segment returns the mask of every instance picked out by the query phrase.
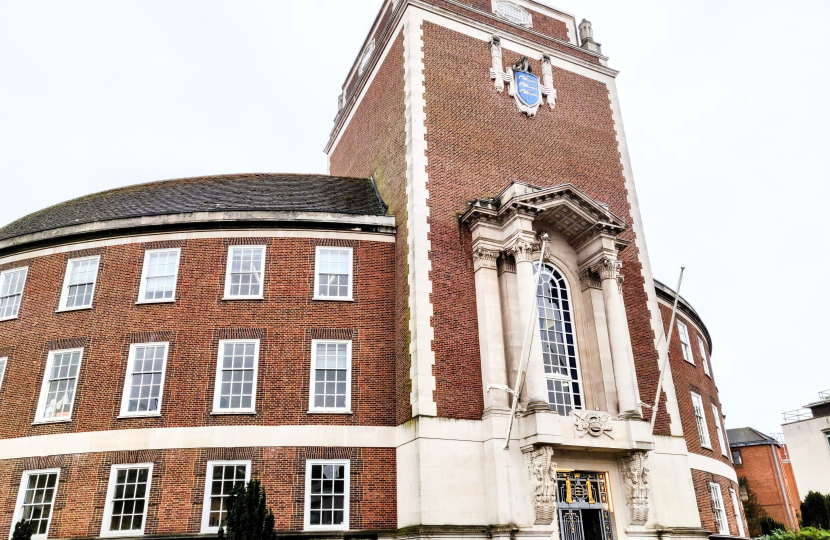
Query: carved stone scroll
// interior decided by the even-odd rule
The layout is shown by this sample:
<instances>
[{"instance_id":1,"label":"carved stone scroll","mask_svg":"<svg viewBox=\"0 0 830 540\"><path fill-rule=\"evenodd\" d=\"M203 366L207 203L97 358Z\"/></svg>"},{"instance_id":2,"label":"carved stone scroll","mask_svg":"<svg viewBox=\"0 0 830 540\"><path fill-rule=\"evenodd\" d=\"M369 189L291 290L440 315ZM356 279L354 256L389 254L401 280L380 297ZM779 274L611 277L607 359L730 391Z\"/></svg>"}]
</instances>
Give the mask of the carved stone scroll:
<instances>
[{"instance_id":1,"label":"carved stone scroll","mask_svg":"<svg viewBox=\"0 0 830 540\"><path fill-rule=\"evenodd\" d=\"M481 247L477 247L473 251L474 270L477 271L481 268L486 268L495 270L497 267L497 260L501 252L486 249Z\"/></svg>"},{"instance_id":2,"label":"carved stone scroll","mask_svg":"<svg viewBox=\"0 0 830 540\"><path fill-rule=\"evenodd\" d=\"M552 460L554 452L552 446L545 445L525 453L529 475L533 488L532 499L535 512L535 525L550 525L556 517L556 494L557 490L556 477L557 464Z\"/></svg>"},{"instance_id":3,"label":"carved stone scroll","mask_svg":"<svg viewBox=\"0 0 830 540\"><path fill-rule=\"evenodd\" d=\"M646 466L648 455L645 451L634 451L629 455L619 459L625 489L626 505L631 509L631 525L643 526L647 522L649 513L649 470Z\"/></svg>"},{"instance_id":4,"label":"carved stone scroll","mask_svg":"<svg viewBox=\"0 0 830 540\"><path fill-rule=\"evenodd\" d=\"M603 435L613 439L610 433L612 431L611 418L610 414L606 412L575 410L572 413L574 420L576 433L583 437L588 434L594 437L599 437Z\"/></svg>"}]
</instances>

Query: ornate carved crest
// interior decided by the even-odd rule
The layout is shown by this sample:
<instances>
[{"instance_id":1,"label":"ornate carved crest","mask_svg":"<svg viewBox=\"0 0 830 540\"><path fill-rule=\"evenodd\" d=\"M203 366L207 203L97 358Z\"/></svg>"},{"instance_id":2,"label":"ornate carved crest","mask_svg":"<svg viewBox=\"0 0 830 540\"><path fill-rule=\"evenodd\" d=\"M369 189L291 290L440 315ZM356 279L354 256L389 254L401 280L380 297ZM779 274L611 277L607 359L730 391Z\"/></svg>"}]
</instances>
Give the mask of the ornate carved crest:
<instances>
[{"instance_id":1,"label":"ornate carved crest","mask_svg":"<svg viewBox=\"0 0 830 540\"><path fill-rule=\"evenodd\" d=\"M557 474L556 470L557 464L552 461L554 452L551 446L545 445L524 454L527 460L529 476L533 487L533 502L535 513L535 525L550 525L555 518L556 510L556 495L557 487L556 478Z\"/></svg>"},{"instance_id":2,"label":"ornate carved crest","mask_svg":"<svg viewBox=\"0 0 830 540\"><path fill-rule=\"evenodd\" d=\"M594 437L599 437L603 435L613 439L610 433L612 431L611 418L610 414L606 412L575 410L572 413L574 420L576 432L582 437L588 434Z\"/></svg>"},{"instance_id":3,"label":"ornate carved crest","mask_svg":"<svg viewBox=\"0 0 830 540\"><path fill-rule=\"evenodd\" d=\"M529 117L535 117L545 95L551 110L555 107L556 92L553 86L553 75L550 57L545 54L542 59L543 81L533 74L532 67L528 58L524 57L513 66L504 71L502 61L501 39L497 36L493 36L491 43L492 66L490 70L490 76L494 81L495 87L498 92L503 92L505 82L510 85L508 94L514 98L520 111Z\"/></svg>"},{"instance_id":4,"label":"ornate carved crest","mask_svg":"<svg viewBox=\"0 0 830 540\"><path fill-rule=\"evenodd\" d=\"M619 458L622 476L625 486L626 505L631 509L631 524L641 526L647 522L649 513L649 470L646 466L648 454L643 451L634 451L628 456Z\"/></svg>"}]
</instances>

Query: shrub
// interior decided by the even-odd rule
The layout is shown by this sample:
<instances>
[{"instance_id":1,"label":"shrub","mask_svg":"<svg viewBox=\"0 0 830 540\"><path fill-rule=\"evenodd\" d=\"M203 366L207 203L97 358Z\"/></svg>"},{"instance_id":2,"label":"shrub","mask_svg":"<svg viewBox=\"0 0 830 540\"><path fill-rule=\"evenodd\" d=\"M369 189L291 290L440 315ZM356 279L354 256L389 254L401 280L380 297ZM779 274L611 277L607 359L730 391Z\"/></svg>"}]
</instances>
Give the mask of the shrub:
<instances>
[{"instance_id":1,"label":"shrub","mask_svg":"<svg viewBox=\"0 0 830 540\"><path fill-rule=\"evenodd\" d=\"M15 526L11 540L31 540L32 535L34 531L33 527L30 521L20 520Z\"/></svg>"},{"instance_id":2,"label":"shrub","mask_svg":"<svg viewBox=\"0 0 830 540\"><path fill-rule=\"evenodd\" d=\"M226 535L228 540L276 540L275 523L273 512L267 506L266 495L260 484L259 480L255 479L248 483L239 485L231 491L227 500L228 513L225 522L227 530L227 536L223 529L219 528L219 538L223 539Z\"/></svg>"},{"instance_id":3,"label":"shrub","mask_svg":"<svg viewBox=\"0 0 830 540\"><path fill-rule=\"evenodd\" d=\"M826 530L830 530L830 495L824 495L818 492L810 491L800 505L803 527L813 527Z\"/></svg>"},{"instance_id":4,"label":"shrub","mask_svg":"<svg viewBox=\"0 0 830 540\"><path fill-rule=\"evenodd\" d=\"M768 515L759 502L756 495L751 489L747 480L744 476L739 479L740 486L746 494L747 500L743 501L744 512L749 529L750 536L755 537L764 534L761 527L761 520Z\"/></svg>"},{"instance_id":5,"label":"shrub","mask_svg":"<svg viewBox=\"0 0 830 540\"><path fill-rule=\"evenodd\" d=\"M812 527L805 527L797 531L788 531L781 529L775 530L770 534L762 537L758 540L830 540L830 532Z\"/></svg>"},{"instance_id":6,"label":"shrub","mask_svg":"<svg viewBox=\"0 0 830 540\"><path fill-rule=\"evenodd\" d=\"M775 531L786 531L785 525L769 516L764 516L760 521L761 530L763 535L769 535Z\"/></svg>"}]
</instances>

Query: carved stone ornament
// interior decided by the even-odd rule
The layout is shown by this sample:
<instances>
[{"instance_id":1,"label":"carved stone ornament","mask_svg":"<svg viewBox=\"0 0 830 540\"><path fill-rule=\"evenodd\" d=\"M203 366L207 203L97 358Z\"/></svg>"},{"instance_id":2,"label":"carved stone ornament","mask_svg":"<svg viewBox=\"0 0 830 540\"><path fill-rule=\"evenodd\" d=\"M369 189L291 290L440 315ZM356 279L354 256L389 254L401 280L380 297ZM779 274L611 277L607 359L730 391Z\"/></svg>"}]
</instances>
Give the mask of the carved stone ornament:
<instances>
[{"instance_id":1,"label":"carved stone ornament","mask_svg":"<svg viewBox=\"0 0 830 540\"><path fill-rule=\"evenodd\" d=\"M626 505L631 509L631 525L643 526L647 522L649 513L649 470L646 466L648 455L645 451L634 451L629 455L619 459L625 490Z\"/></svg>"},{"instance_id":2,"label":"carved stone ornament","mask_svg":"<svg viewBox=\"0 0 830 540\"><path fill-rule=\"evenodd\" d=\"M610 414L606 412L574 410L572 412L576 431L581 438L588 434L594 437L599 437L603 435L613 439L610 433L612 431L611 418Z\"/></svg>"},{"instance_id":3,"label":"carved stone ornament","mask_svg":"<svg viewBox=\"0 0 830 540\"><path fill-rule=\"evenodd\" d=\"M492 66L489 71L491 79L494 80L495 89L499 92L503 91L505 83L509 84L509 95L514 98L520 111L529 117L535 116L546 95L550 108L555 106L556 93L553 84L552 67L548 56L543 56L543 81L533 74L528 58L524 57L506 71L503 69L502 58L501 39L497 36L493 36L491 43Z\"/></svg>"},{"instance_id":4,"label":"carved stone ornament","mask_svg":"<svg viewBox=\"0 0 830 540\"><path fill-rule=\"evenodd\" d=\"M616 280L620 275L620 271L622 267L622 262L605 257L598 264L590 269L599 274L601 280L611 279Z\"/></svg>"},{"instance_id":5,"label":"carved stone ornament","mask_svg":"<svg viewBox=\"0 0 830 540\"><path fill-rule=\"evenodd\" d=\"M497 267L497 260L500 254L500 251L489 250L479 246L474 249L472 254L474 263L474 270L477 271L481 268L493 269L494 271Z\"/></svg>"},{"instance_id":6,"label":"carved stone ornament","mask_svg":"<svg viewBox=\"0 0 830 540\"><path fill-rule=\"evenodd\" d=\"M553 448L547 444L536 449L525 453L528 466L529 477L533 487L532 498L535 514L535 525L550 525L556 517L556 496L557 490L556 477L557 464L552 460L554 452Z\"/></svg>"},{"instance_id":7,"label":"carved stone ornament","mask_svg":"<svg viewBox=\"0 0 830 540\"><path fill-rule=\"evenodd\" d=\"M512 255L517 263L524 262L532 262L535 260L533 252L538 253L539 246L534 242L530 242L525 240L519 239L510 246L507 251Z\"/></svg>"}]
</instances>

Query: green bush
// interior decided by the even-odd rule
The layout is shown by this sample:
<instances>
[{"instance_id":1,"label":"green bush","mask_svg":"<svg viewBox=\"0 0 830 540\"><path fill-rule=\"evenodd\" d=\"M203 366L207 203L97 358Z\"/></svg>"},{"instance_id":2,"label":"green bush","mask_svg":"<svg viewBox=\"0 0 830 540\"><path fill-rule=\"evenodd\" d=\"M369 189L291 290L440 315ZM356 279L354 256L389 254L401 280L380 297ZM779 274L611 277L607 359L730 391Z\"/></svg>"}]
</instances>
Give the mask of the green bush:
<instances>
[{"instance_id":1,"label":"green bush","mask_svg":"<svg viewBox=\"0 0 830 540\"><path fill-rule=\"evenodd\" d=\"M219 536L220 540L226 536L228 540L276 540L275 519L272 511L267 506L266 495L260 484L259 480L255 479L246 484L240 484L231 491L227 500L228 513L225 522L227 530L227 535L223 529L219 528Z\"/></svg>"},{"instance_id":2,"label":"green bush","mask_svg":"<svg viewBox=\"0 0 830 540\"><path fill-rule=\"evenodd\" d=\"M774 531L770 534L762 537L758 540L830 540L830 532L824 530L811 527L804 527L797 531L787 531L783 529L779 529Z\"/></svg>"},{"instance_id":3,"label":"green bush","mask_svg":"<svg viewBox=\"0 0 830 540\"><path fill-rule=\"evenodd\" d=\"M31 521L21 520L15 526L11 540L31 540L32 535L34 531Z\"/></svg>"},{"instance_id":4,"label":"green bush","mask_svg":"<svg viewBox=\"0 0 830 540\"><path fill-rule=\"evenodd\" d=\"M818 492L810 491L800 506L803 527L813 527L826 530L830 530L830 495L824 495Z\"/></svg>"},{"instance_id":5,"label":"green bush","mask_svg":"<svg viewBox=\"0 0 830 540\"><path fill-rule=\"evenodd\" d=\"M785 531L786 529L785 525L769 516L764 516L760 521L760 525L763 535L771 535L775 531Z\"/></svg>"},{"instance_id":6,"label":"green bush","mask_svg":"<svg viewBox=\"0 0 830 540\"><path fill-rule=\"evenodd\" d=\"M768 517L768 513L763 508L760 504L756 495L751 488L748 481L744 476L739 479L742 490L745 491L747 499L743 501L744 512L749 529L750 536L755 537L762 535L761 521L764 517Z\"/></svg>"}]
</instances>

